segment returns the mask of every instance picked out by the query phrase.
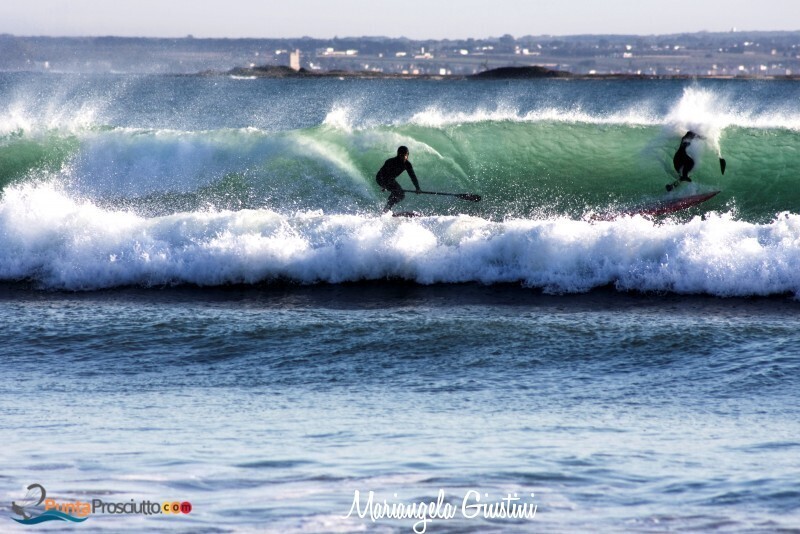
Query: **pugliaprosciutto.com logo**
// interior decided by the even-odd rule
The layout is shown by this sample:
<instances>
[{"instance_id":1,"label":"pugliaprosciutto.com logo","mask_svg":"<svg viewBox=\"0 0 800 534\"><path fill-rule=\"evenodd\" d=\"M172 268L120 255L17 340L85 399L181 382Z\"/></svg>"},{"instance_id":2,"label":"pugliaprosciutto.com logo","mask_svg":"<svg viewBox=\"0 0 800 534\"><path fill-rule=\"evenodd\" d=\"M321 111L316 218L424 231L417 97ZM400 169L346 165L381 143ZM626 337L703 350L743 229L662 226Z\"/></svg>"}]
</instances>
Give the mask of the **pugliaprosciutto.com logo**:
<instances>
[{"instance_id":1,"label":"pugliaprosciutto.com logo","mask_svg":"<svg viewBox=\"0 0 800 534\"><path fill-rule=\"evenodd\" d=\"M147 500L137 502L132 499L128 502L107 502L100 499L93 499L89 501L59 501L47 498L47 492L41 484L35 483L28 486L26 495L21 501L12 501L12 512L22 518L11 517L18 523L28 525L33 525L48 521L67 521L79 523L85 521L92 514L133 515L184 514L190 514L193 506L187 501L156 502Z\"/></svg>"}]
</instances>

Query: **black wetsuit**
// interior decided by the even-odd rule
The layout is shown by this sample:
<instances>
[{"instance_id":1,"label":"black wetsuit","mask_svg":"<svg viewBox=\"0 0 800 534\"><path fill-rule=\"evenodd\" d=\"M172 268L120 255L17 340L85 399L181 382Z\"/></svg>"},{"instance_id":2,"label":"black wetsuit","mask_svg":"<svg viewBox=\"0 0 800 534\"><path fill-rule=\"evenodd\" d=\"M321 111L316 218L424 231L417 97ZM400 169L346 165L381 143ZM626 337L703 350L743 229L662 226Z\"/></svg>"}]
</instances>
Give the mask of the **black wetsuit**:
<instances>
[{"instance_id":1,"label":"black wetsuit","mask_svg":"<svg viewBox=\"0 0 800 534\"><path fill-rule=\"evenodd\" d=\"M675 170L679 173L681 181L692 181L689 177L689 172L694 168L694 160L688 155L687 150L694 138L700 137L690 131L685 134L681 140L681 144L673 158L673 163Z\"/></svg>"},{"instance_id":2,"label":"black wetsuit","mask_svg":"<svg viewBox=\"0 0 800 534\"><path fill-rule=\"evenodd\" d=\"M388 211L395 204L401 201L405 196L401 186L397 181L396 178L405 171L407 171L415 188L419 191L419 186L418 181L411 164L404 156L397 156L386 160L384 164L378 172L376 176L377 183L384 189L388 189L391 193L385 206L384 211Z\"/></svg>"}]
</instances>

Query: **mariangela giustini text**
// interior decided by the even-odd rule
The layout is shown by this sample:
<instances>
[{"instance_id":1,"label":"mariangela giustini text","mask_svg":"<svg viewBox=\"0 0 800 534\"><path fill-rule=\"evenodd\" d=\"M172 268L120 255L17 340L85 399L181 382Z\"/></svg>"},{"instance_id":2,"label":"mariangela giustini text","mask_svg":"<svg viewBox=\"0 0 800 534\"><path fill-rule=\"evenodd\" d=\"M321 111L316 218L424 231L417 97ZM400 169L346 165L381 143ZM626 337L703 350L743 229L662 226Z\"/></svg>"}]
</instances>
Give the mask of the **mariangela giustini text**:
<instances>
[{"instance_id":1,"label":"mariangela giustini text","mask_svg":"<svg viewBox=\"0 0 800 534\"><path fill-rule=\"evenodd\" d=\"M508 493L507 496L497 501L489 502L489 494L470 489L465 493L460 506L445 502L445 491L440 488L436 500L410 503L396 502L376 499L374 491L369 491L368 496L363 501L360 490L355 490L352 505L344 519L356 516L362 519L368 518L373 522L383 519L417 519L412 527L415 534L424 534L427 530L429 522L440 520L452 520L458 515L464 519L507 519L534 520L538 506L533 501L534 493L530 493L530 503L516 493ZM394 494L395 500L398 494Z\"/></svg>"}]
</instances>

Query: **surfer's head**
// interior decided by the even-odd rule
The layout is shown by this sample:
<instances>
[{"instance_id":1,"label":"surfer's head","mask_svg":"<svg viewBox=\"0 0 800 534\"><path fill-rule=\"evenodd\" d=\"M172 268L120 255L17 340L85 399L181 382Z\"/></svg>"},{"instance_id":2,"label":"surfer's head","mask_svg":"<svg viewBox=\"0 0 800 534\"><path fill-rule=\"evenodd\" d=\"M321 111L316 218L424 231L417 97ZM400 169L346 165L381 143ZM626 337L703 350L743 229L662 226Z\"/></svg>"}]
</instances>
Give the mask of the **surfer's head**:
<instances>
[{"instance_id":1,"label":"surfer's head","mask_svg":"<svg viewBox=\"0 0 800 534\"><path fill-rule=\"evenodd\" d=\"M408 156L409 154L409 149L405 146L399 146L397 150L397 155L400 156Z\"/></svg>"}]
</instances>

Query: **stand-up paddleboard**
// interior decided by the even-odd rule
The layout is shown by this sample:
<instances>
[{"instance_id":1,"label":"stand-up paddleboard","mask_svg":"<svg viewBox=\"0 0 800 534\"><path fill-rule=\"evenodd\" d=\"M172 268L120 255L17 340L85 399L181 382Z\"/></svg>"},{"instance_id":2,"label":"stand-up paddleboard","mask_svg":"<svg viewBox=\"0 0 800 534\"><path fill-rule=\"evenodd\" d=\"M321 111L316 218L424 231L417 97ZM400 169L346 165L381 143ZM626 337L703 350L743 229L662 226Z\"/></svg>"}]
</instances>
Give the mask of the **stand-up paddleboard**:
<instances>
[{"instance_id":1,"label":"stand-up paddleboard","mask_svg":"<svg viewBox=\"0 0 800 534\"><path fill-rule=\"evenodd\" d=\"M663 200L657 202L615 212L594 215L591 220L603 220L607 221L612 220L620 216L626 216L643 215L656 216L668 214L680 211L697 205L707 201L720 193L719 189L711 192L702 193L679 198L674 198Z\"/></svg>"},{"instance_id":2,"label":"stand-up paddleboard","mask_svg":"<svg viewBox=\"0 0 800 534\"><path fill-rule=\"evenodd\" d=\"M721 192L718 190L709 192L680 198L665 200L629 211L628 214L633 215L639 214L642 215L662 215L672 213L683 210L704 202L715 196Z\"/></svg>"}]
</instances>

